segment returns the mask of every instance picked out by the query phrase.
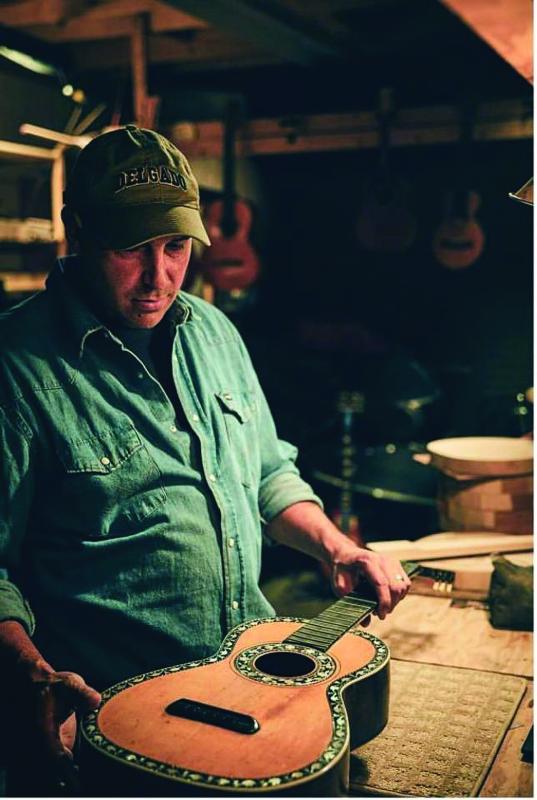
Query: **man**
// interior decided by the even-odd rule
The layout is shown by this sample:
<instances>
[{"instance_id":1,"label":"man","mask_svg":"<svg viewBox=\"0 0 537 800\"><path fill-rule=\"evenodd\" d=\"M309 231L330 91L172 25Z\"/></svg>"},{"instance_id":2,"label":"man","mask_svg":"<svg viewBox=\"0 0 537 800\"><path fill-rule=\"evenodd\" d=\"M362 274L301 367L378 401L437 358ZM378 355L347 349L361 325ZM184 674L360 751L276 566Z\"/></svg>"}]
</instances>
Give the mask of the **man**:
<instances>
[{"instance_id":1,"label":"man","mask_svg":"<svg viewBox=\"0 0 537 800\"><path fill-rule=\"evenodd\" d=\"M274 614L258 587L262 535L305 552L332 566L335 591L342 594L352 589L358 573L375 585L382 619L405 594L410 583L399 563L356 547L324 515L320 502L294 466L295 449L279 439L243 342L224 314L199 299L180 292L190 256L192 237L209 244L200 216L198 187L186 159L170 142L154 132L129 126L96 138L81 153L67 187L62 219L78 255L61 260L48 278L46 290L6 314L0 323L0 432L2 451L0 530L0 653L10 672L19 723L30 745L59 770L71 754L75 733L75 713L97 706L100 689L131 675L213 654L226 632L244 620Z\"/></svg>"}]
</instances>

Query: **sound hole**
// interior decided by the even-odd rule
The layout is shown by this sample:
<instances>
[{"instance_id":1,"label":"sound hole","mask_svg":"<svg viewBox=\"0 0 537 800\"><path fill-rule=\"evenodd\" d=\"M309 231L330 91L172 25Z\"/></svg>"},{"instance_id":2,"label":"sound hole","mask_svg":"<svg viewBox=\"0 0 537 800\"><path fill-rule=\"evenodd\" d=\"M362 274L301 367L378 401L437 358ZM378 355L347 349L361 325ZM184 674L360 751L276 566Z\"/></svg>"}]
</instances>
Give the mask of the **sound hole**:
<instances>
[{"instance_id":1,"label":"sound hole","mask_svg":"<svg viewBox=\"0 0 537 800\"><path fill-rule=\"evenodd\" d=\"M255 659L254 665L260 671L270 676L289 678L305 676L313 672L316 667L316 662L311 658L300 653L286 652L273 652L264 654Z\"/></svg>"}]
</instances>

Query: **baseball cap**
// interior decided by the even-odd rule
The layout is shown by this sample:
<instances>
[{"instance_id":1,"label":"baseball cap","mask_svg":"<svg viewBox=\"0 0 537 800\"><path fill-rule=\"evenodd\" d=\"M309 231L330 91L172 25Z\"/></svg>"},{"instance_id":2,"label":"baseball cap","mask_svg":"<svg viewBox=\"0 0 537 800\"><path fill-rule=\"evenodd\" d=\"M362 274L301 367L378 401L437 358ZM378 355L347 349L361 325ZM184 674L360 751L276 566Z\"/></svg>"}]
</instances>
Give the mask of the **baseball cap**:
<instances>
[{"instance_id":1,"label":"baseball cap","mask_svg":"<svg viewBox=\"0 0 537 800\"><path fill-rule=\"evenodd\" d=\"M166 138L154 131L128 125L122 128L96 136L79 154L67 183L64 195L64 203L77 213L84 234L89 236L104 249L128 249L162 236L180 235L194 238L206 245L211 245L201 219L198 185L186 157Z\"/></svg>"}]
</instances>

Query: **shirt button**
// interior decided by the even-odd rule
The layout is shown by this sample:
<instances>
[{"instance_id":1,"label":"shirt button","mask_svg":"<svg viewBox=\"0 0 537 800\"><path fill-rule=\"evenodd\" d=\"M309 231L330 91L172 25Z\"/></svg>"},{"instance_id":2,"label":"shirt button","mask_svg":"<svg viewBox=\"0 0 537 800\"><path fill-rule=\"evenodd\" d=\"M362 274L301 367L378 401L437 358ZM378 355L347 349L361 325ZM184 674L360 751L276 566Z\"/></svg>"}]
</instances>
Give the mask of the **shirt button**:
<instances>
[{"instance_id":1,"label":"shirt button","mask_svg":"<svg viewBox=\"0 0 537 800\"><path fill-rule=\"evenodd\" d=\"M170 431L173 433L177 432L177 429L175 425L171 425L170 427Z\"/></svg>"},{"instance_id":2,"label":"shirt button","mask_svg":"<svg viewBox=\"0 0 537 800\"><path fill-rule=\"evenodd\" d=\"M239 608L239 604L238 601L234 600L233 602L232 600L231 606L233 610L237 610Z\"/></svg>"},{"instance_id":3,"label":"shirt button","mask_svg":"<svg viewBox=\"0 0 537 800\"><path fill-rule=\"evenodd\" d=\"M230 393L226 393L223 395L226 400L231 400L233 399L231 394Z\"/></svg>"},{"instance_id":4,"label":"shirt button","mask_svg":"<svg viewBox=\"0 0 537 800\"><path fill-rule=\"evenodd\" d=\"M216 482L217 480L216 476L214 474L210 474L208 477L211 482Z\"/></svg>"},{"instance_id":5,"label":"shirt button","mask_svg":"<svg viewBox=\"0 0 537 800\"><path fill-rule=\"evenodd\" d=\"M143 372L138 372L137 374L137 378L139 379L143 379L145 376Z\"/></svg>"},{"instance_id":6,"label":"shirt button","mask_svg":"<svg viewBox=\"0 0 537 800\"><path fill-rule=\"evenodd\" d=\"M199 421L199 417L196 413L192 414L192 417L191 417L194 422L198 422Z\"/></svg>"},{"instance_id":7,"label":"shirt button","mask_svg":"<svg viewBox=\"0 0 537 800\"><path fill-rule=\"evenodd\" d=\"M231 549L234 546L235 542L234 538L229 538L228 541L228 545Z\"/></svg>"},{"instance_id":8,"label":"shirt button","mask_svg":"<svg viewBox=\"0 0 537 800\"><path fill-rule=\"evenodd\" d=\"M100 460L102 464L102 465L107 466L111 463L109 458L105 456L103 456Z\"/></svg>"}]
</instances>

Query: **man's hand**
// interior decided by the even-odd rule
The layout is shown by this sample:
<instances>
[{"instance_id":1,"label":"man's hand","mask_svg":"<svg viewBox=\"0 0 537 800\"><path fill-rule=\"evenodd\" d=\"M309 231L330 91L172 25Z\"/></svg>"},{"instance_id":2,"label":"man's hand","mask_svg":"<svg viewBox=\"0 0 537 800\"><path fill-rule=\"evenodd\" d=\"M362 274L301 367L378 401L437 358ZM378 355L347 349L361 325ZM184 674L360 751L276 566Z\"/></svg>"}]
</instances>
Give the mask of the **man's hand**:
<instances>
[{"instance_id":1,"label":"man's hand","mask_svg":"<svg viewBox=\"0 0 537 800\"><path fill-rule=\"evenodd\" d=\"M8 621L0 624L0 653L7 679L2 688L2 692L10 695L3 700L2 706L13 709L13 718L9 720L11 734L7 743L10 761L16 764L23 756L25 762L32 761L43 774L43 781L76 794L76 772L73 765L73 749L76 737L76 713L85 713L97 707L101 699L100 694L88 685L81 676L71 672L57 672L41 656L19 623Z\"/></svg>"},{"instance_id":2,"label":"man's hand","mask_svg":"<svg viewBox=\"0 0 537 800\"><path fill-rule=\"evenodd\" d=\"M337 596L342 596L359 587L360 579L365 578L375 589L379 602L376 613L382 620L408 592L411 582L398 560L359 547L346 537L342 538L331 558L332 570L332 587Z\"/></svg>"},{"instance_id":3,"label":"man's hand","mask_svg":"<svg viewBox=\"0 0 537 800\"><path fill-rule=\"evenodd\" d=\"M407 593L410 586L410 581L400 563L396 560L359 547L340 531L336 527L316 503L304 501L291 505L274 518L267 527L267 532L274 540L299 550L327 564L332 569L332 585L336 594L342 596L357 587L361 578L365 578L375 589L379 604L376 613L382 620Z\"/></svg>"},{"instance_id":4,"label":"man's hand","mask_svg":"<svg viewBox=\"0 0 537 800\"><path fill-rule=\"evenodd\" d=\"M81 676L72 672L52 672L33 681L32 686L34 697L34 708L37 737L42 741L44 752L48 754L51 760L60 760L72 757L76 734L76 712L85 713L97 707L101 698L98 692L86 684Z\"/></svg>"}]
</instances>

